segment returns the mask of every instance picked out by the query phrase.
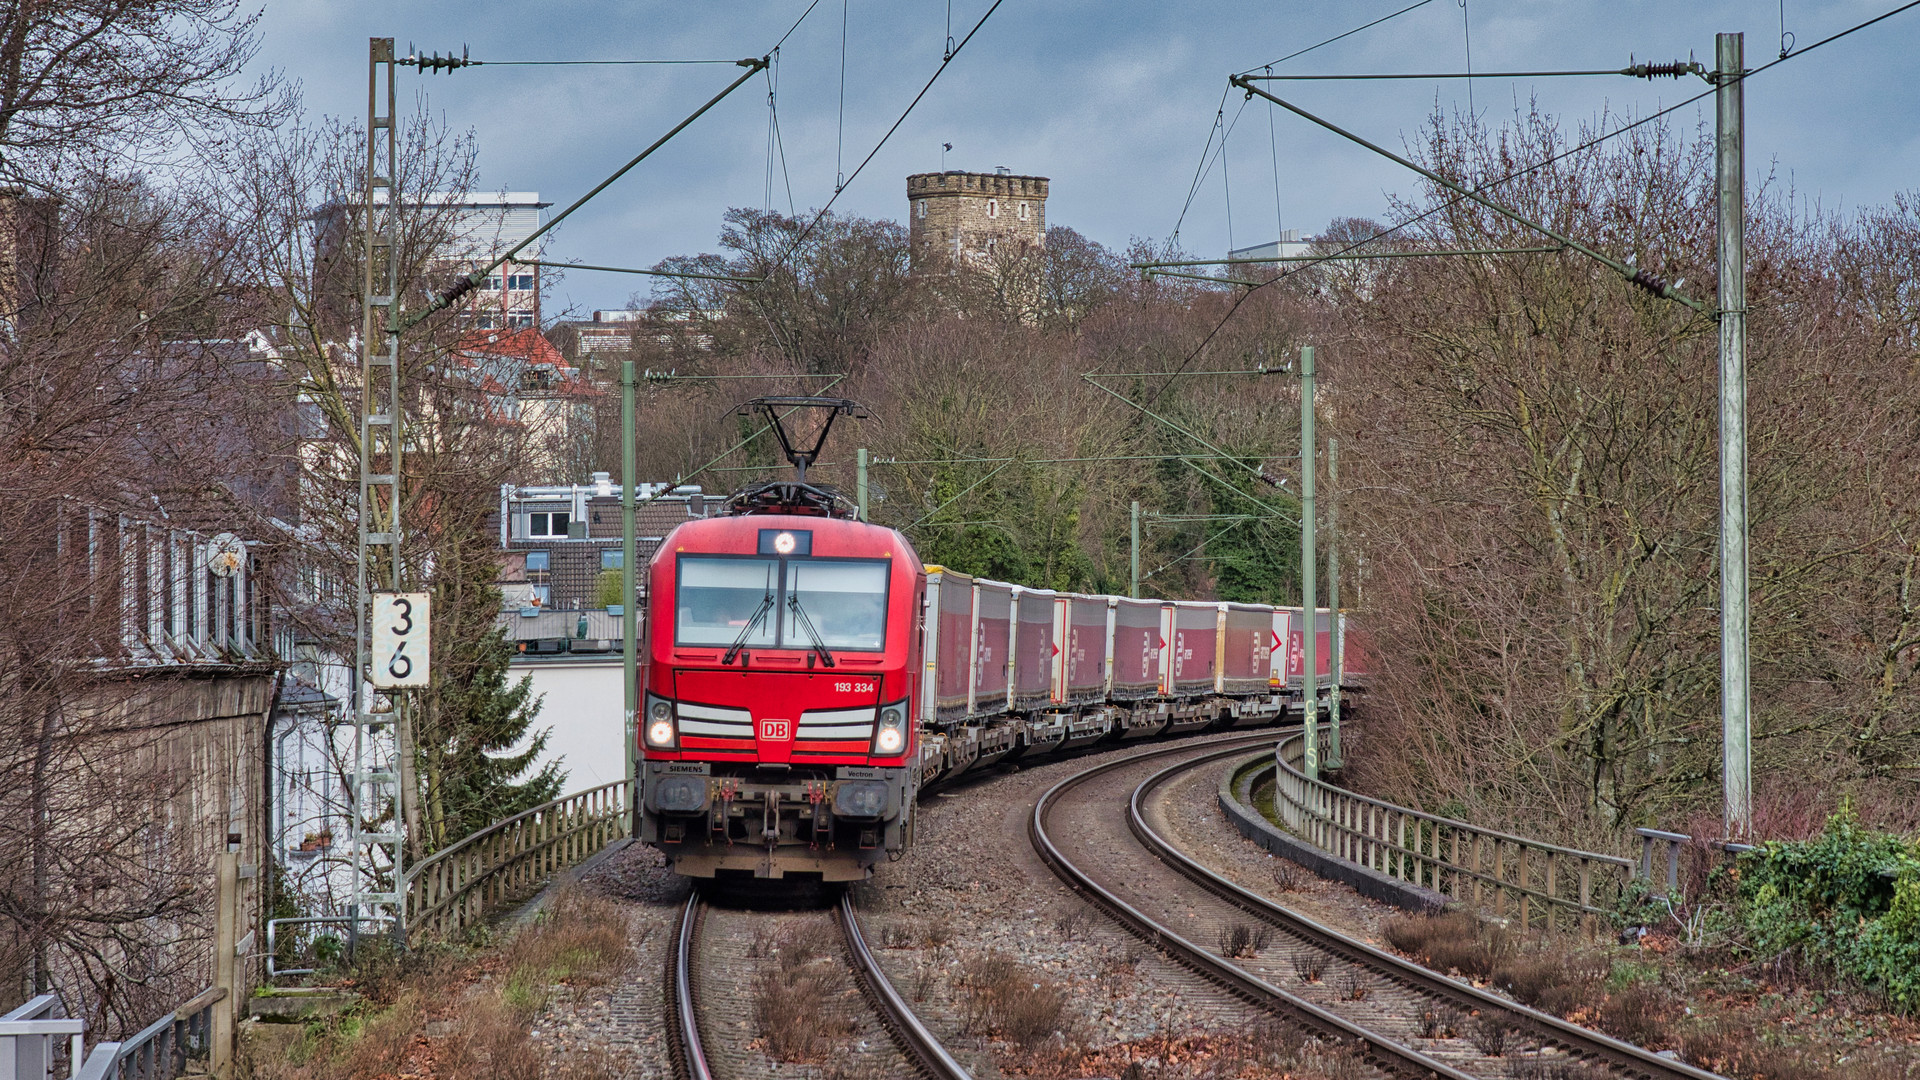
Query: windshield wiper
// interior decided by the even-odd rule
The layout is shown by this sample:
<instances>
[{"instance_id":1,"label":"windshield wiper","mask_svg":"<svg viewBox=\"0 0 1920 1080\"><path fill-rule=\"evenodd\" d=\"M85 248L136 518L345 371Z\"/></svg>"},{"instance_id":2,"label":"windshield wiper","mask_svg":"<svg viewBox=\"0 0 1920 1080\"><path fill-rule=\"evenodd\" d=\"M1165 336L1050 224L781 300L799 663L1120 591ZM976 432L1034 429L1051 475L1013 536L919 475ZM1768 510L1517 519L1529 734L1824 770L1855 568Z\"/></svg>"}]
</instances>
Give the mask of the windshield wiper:
<instances>
[{"instance_id":1,"label":"windshield wiper","mask_svg":"<svg viewBox=\"0 0 1920 1080\"><path fill-rule=\"evenodd\" d=\"M731 665L745 646L748 638L771 610L775 602L775 595L769 584L763 599L749 619L726 653L723 659L723 666Z\"/></svg>"},{"instance_id":2,"label":"windshield wiper","mask_svg":"<svg viewBox=\"0 0 1920 1080\"><path fill-rule=\"evenodd\" d=\"M797 593L790 592L788 605L791 611L811 642L811 647L821 659L823 666L830 668L835 667L835 661L809 618L801 606Z\"/></svg>"}]
</instances>

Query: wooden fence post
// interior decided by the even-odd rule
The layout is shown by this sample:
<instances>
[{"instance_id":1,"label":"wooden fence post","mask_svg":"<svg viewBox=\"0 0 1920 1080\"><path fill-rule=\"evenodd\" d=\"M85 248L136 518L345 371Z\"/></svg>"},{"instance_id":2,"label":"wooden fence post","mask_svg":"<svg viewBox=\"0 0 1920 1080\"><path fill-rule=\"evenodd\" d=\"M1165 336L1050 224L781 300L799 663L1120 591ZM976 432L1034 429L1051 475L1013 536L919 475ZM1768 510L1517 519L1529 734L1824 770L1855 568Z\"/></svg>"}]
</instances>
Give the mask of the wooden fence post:
<instances>
[{"instance_id":1,"label":"wooden fence post","mask_svg":"<svg viewBox=\"0 0 1920 1080\"><path fill-rule=\"evenodd\" d=\"M223 851L216 857L216 905L214 985L226 991L226 997L213 1006L209 1064L215 1075L224 1079L231 1073L237 1015L242 1006L241 988L237 983L236 951L239 897L239 854Z\"/></svg>"}]
</instances>

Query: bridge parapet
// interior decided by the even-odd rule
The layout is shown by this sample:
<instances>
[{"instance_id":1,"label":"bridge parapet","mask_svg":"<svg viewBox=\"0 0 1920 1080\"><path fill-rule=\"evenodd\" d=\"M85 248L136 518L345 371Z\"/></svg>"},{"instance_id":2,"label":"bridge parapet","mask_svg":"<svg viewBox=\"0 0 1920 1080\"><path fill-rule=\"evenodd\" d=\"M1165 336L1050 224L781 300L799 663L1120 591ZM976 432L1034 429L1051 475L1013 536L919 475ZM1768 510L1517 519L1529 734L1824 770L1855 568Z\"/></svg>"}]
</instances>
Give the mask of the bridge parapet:
<instances>
[{"instance_id":1,"label":"bridge parapet","mask_svg":"<svg viewBox=\"0 0 1920 1080\"><path fill-rule=\"evenodd\" d=\"M1441 893L1499 919L1511 919L1522 929L1597 931L1635 875L1634 859L1558 846L1395 805L1307 777L1300 767L1305 753L1303 734L1286 737L1276 749L1275 811L1288 828L1312 844L1337 857Z\"/></svg>"},{"instance_id":2,"label":"bridge parapet","mask_svg":"<svg viewBox=\"0 0 1920 1080\"><path fill-rule=\"evenodd\" d=\"M407 871L403 888L403 922L410 941L450 939L499 912L503 907L529 898L556 873L578 864L629 833L631 820L628 781L620 780L560 798L496 823L415 864Z\"/></svg>"}]
</instances>

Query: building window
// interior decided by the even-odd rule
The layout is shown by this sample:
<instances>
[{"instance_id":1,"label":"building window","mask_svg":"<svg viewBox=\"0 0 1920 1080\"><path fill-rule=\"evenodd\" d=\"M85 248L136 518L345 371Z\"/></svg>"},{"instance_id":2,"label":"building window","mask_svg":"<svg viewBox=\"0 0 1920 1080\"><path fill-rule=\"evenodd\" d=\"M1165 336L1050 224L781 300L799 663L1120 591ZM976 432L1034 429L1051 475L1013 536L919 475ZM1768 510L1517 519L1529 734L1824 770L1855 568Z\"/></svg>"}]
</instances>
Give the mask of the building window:
<instances>
[{"instance_id":1,"label":"building window","mask_svg":"<svg viewBox=\"0 0 1920 1080\"><path fill-rule=\"evenodd\" d=\"M624 554L624 550L603 550L601 554L601 564L603 570L616 570L622 568Z\"/></svg>"},{"instance_id":2,"label":"building window","mask_svg":"<svg viewBox=\"0 0 1920 1080\"><path fill-rule=\"evenodd\" d=\"M987 203L987 216L991 219L997 218L999 209L997 200L990 199Z\"/></svg>"},{"instance_id":3,"label":"building window","mask_svg":"<svg viewBox=\"0 0 1920 1080\"><path fill-rule=\"evenodd\" d=\"M489 330L496 329L498 324L495 316L490 314L483 314L475 317L474 322L475 329L482 330Z\"/></svg>"},{"instance_id":4,"label":"building window","mask_svg":"<svg viewBox=\"0 0 1920 1080\"><path fill-rule=\"evenodd\" d=\"M530 273L510 274L507 279L507 286L508 290L530 291L535 289L535 275Z\"/></svg>"},{"instance_id":5,"label":"building window","mask_svg":"<svg viewBox=\"0 0 1920 1080\"><path fill-rule=\"evenodd\" d=\"M534 317L532 313L511 313L506 316L506 327L511 328L531 328L534 324Z\"/></svg>"},{"instance_id":6,"label":"building window","mask_svg":"<svg viewBox=\"0 0 1920 1080\"><path fill-rule=\"evenodd\" d=\"M922 200L916 204L916 216L922 219L926 218L926 202Z\"/></svg>"},{"instance_id":7,"label":"building window","mask_svg":"<svg viewBox=\"0 0 1920 1080\"><path fill-rule=\"evenodd\" d=\"M531 538L566 538L570 521L570 512L535 512L528 514L527 536ZM543 552L529 552L529 569L532 569L532 560L534 555L540 555L543 563L547 554Z\"/></svg>"},{"instance_id":8,"label":"building window","mask_svg":"<svg viewBox=\"0 0 1920 1080\"><path fill-rule=\"evenodd\" d=\"M502 278L500 274L496 273L488 276L482 288L489 291L500 291L502 288Z\"/></svg>"},{"instance_id":9,"label":"building window","mask_svg":"<svg viewBox=\"0 0 1920 1080\"><path fill-rule=\"evenodd\" d=\"M1017 204L1017 215L1019 220L1024 221L1028 220L1028 204L1024 202Z\"/></svg>"},{"instance_id":10,"label":"building window","mask_svg":"<svg viewBox=\"0 0 1920 1080\"><path fill-rule=\"evenodd\" d=\"M526 552L526 568L529 575L546 573L550 568L550 552L542 550Z\"/></svg>"},{"instance_id":11,"label":"building window","mask_svg":"<svg viewBox=\"0 0 1920 1080\"><path fill-rule=\"evenodd\" d=\"M986 242L986 250L988 254L994 253L996 246L996 238L989 237Z\"/></svg>"}]
</instances>

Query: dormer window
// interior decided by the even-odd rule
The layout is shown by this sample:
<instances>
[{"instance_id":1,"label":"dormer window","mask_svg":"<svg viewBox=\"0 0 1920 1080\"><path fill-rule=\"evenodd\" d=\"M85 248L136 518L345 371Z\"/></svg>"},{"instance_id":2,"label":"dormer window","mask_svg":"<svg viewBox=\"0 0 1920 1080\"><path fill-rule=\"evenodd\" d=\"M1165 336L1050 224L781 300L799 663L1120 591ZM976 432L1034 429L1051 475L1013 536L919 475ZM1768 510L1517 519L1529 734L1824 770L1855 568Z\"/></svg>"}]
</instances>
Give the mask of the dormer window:
<instances>
[{"instance_id":1,"label":"dormer window","mask_svg":"<svg viewBox=\"0 0 1920 1080\"><path fill-rule=\"evenodd\" d=\"M537 539L566 538L571 519L570 512L535 512L527 514L527 537Z\"/></svg>"}]
</instances>

